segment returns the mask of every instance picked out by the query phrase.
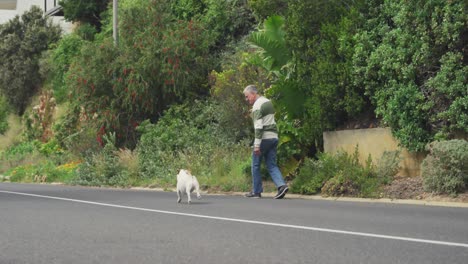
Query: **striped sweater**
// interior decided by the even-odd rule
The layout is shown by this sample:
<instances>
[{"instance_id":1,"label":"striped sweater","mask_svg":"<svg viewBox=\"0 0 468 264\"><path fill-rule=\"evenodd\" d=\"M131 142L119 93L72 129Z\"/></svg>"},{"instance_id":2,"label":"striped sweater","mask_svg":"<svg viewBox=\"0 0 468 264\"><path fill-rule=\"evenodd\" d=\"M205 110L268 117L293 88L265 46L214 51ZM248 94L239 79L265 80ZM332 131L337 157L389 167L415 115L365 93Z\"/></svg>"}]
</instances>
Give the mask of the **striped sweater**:
<instances>
[{"instance_id":1,"label":"striped sweater","mask_svg":"<svg viewBox=\"0 0 468 264\"><path fill-rule=\"evenodd\" d=\"M253 105L252 112L252 117L254 125L255 133L254 147L259 147L261 143L262 139L278 138L278 135L276 123L274 117L275 111L272 102L268 99L262 96L260 96Z\"/></svg>"}]
</instances>

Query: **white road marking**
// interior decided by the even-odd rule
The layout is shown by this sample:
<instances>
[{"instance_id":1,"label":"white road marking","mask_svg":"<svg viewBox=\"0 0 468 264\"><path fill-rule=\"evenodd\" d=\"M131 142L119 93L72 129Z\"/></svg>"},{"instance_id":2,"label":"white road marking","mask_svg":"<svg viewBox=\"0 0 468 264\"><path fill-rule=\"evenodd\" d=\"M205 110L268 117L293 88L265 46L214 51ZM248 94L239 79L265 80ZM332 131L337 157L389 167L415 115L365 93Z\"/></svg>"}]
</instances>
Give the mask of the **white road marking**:
<instances>
[{"instance_id":1,"label":"white road marking","mask_svg":"<svg viewBox=\"0 0 468 264\"><path fill-rule=\"evenodd\" d=\"M458 247L468 248L468 243L461 243L442 241L421 239L408 237L394 236L371 233L357 232L324 228L311 227L307 226L284 224L279 223L258 221L214 216L194 214L169 211L152 209L114 204L103 203L59 197L41 195L26 193L8 191L0 190L0 193L4 193L35 197L58 200L72 202L118 208L142 211L173 215L177 215L209 219L233 222L245 223L287 228L332 233L368 237L413 242Z\"/></svg>"}]
</instances>

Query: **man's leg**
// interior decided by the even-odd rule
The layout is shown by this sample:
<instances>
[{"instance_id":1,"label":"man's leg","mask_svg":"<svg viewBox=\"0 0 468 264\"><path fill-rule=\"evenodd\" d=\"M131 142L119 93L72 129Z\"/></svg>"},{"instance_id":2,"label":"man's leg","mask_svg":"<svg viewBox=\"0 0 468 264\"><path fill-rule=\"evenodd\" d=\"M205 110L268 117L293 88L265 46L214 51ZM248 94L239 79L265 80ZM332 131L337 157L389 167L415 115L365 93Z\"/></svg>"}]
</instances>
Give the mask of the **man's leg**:
<instances>
[{"instance_id":1,"label":"man's leg","mask_svg":"<svg viewBox=\"0 0 468 264\"><path fill-rule=\"evenodd\" d=\"M285 185L285 182L281 173L277 165L277 150L278 140L276 139L266 139L268 140L263 140L262 144L265 143L264 152L263 154L265 155L267 169L272 179L276 186L277 187L279 187Z\"/></svg>"},{"instance_id":2,"label":"man's leg","mask_svg":"<svg viewBox=\"0 0 468 264\"><path fill-rule=\"evenodd\" d=\"M262 155L256 155L252 151L252 168L253 188L253 193L255 194L259 194L263 192L262 181L261 172L260 168L261 168Z\"/></svg>"},{"instance_id":3,"label":"man's leg","mask_svg":"<svg viewBox=\"0 0 468 264\"><path fill-rule=\"evenodd\" d=\"M276 199L282 199L288 191L288 187L285 182L281 173L277 165L277 151L278 139L269 139L265 140L265 153L264 153L266 161L267 168L270 175L273 181L278 189L278 193L273 197Z\"/></svg>"}]
</instances>

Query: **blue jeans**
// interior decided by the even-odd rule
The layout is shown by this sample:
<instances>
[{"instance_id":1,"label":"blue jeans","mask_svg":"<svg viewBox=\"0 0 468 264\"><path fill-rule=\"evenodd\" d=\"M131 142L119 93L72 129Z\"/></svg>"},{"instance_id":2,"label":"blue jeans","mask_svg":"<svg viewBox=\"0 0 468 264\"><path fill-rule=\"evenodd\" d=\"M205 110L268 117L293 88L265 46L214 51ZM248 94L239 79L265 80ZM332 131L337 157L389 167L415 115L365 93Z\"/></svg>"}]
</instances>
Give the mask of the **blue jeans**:
<instances>
[{"instance_id":1,"label":"blue jeans","mask_svg":"<svg viewBox=\"0 0 468 264\"><path fill-rule=\"evenodd\" d=\"M261 166L262 158L265 157L267 169L274 183L278 187L285 185L285 183L281 173L276 163L277 161L277 153L278 139L263 139L260 146L261 155L255 155L255 153L252 153L252 166L253 188L253 193L261 193L263 192L261 172L260 170Z\"/></svg>"}]
</instances>

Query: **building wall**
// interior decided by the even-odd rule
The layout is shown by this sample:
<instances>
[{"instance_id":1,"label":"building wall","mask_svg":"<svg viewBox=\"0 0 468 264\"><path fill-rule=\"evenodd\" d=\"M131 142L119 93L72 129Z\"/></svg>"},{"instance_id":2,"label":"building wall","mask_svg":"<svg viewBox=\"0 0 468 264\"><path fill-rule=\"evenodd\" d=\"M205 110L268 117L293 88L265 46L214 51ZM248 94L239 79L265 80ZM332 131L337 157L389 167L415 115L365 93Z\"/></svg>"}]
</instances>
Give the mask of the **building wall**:
<instances>
[{"instance_id":1,"label":"building wall","mask_svg":"<svg viewBox=\"0 0 468 264\"><path fill-rule=\"evenodd\" d=\"M17 0L0 0L0 9L11 10L15 10L16 8L16 4Z\"/></svg>"},{"instance_id":2,"label":"building wall","mask_svg":"<svg viewBox=\"0 0 468 264\"><path fill-rule=\"evenodd\" d=\"M405 149L398 146L398 141L393 137L390 128L372 128L370 129L346 130L341 131L325 132L323 133L324 145L324 151L328 153L335 153L340 150L345 151L350 154L354 153L356 146L358 146L360 161L364 164L370 154L374 162L378 162L383 152L388 151L401 150L401 154L402 160L400 164L401 168L399 175L409 177L420 176L420 165L425 157L425 153L410 153Z\"/></svg>"},{"instance_id":3,"label":"building wall","mask_svg":"<svg viewBox=\"0 0 468 264\"><path fill-rule=\"evenodd\" d=\"M44 10L46 2L47 6L47 10L48 10L54 7L54 0L17 0L16 6L16 10L10 10L0 9L0 24L5 23L12 19L17 15L20 15L27 11L34 5L38 6ZM65 33L69 33L72 29L72 25L70 22L66 22L63 17L52 17L53 21L61 26ZM58 3L58 0L56 0L55 3Z\"/></svg>"}]
</instances>

